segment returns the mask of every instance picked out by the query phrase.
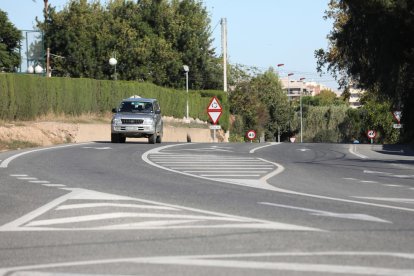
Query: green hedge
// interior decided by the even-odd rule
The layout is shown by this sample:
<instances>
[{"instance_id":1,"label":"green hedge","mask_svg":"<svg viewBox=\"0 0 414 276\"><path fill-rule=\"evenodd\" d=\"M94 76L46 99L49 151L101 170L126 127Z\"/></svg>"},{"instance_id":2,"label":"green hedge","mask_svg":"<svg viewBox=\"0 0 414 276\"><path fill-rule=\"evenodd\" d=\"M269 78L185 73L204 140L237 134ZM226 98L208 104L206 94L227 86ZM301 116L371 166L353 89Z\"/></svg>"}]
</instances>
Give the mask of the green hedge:
<instances>
[{"instance_id":1,"label":"green hedge","mask_svg":"<svg viewBox=\"0 0 414 276\"><path fill-rule=\"evenodd\" d=\"M100 113L108 111L117 106L122 99L135 95L143 97L158 99L164 116L172 116L176 118L183 118L186 114L186 104L187 96L186 91L163 88L152 84L127 81L116 81L85 79L59 78L47 78L35 75L17 74L3 74L0 77L0 120L31 120L50 113L55 114L80 115L84 113ZM212 96L217 96L223 107L223 114L219 122L223 129L227 130L229 126L229 105L226 92L221 91L189 91L189 117L198 118L205 121L209 120L206 109Z\"/></svg>"}]
</instances>

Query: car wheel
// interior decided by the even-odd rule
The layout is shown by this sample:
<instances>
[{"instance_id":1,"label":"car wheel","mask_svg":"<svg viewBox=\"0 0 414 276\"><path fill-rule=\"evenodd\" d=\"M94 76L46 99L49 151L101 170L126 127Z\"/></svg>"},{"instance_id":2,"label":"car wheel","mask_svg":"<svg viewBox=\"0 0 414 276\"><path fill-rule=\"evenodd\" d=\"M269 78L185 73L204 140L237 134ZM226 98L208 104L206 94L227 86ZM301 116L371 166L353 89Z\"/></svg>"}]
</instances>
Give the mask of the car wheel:
<instances>
[{"instance_id":1,"label":"car wheel","mask_svg":"<svg viewBox=\"0 0 414 276\"><path fill-rule=\"evenodd\" d=\"M156 142L157 143L161 143L162 141L162 137L161 133L158 137L157 135Z\"/></svg>"},{"instance_id":2,"label":"car wheel","mask_svg":"<svg viewBox=\"0 0 414 276\"><path fill-rule=\"evenodd\" d=\"M124 136L119 135L119 142L121 143L125 143L126 141L126 137Z\"/></svg>"},{"instance_id":3,"label":"car wheel","mask_svg":"<svg viewBox=\"0 0 414 276\"><path fill-rule=\"evenodd\" d=\"M155 144L156 142L157 136L158 135L154 134L150 136L149 135L148 142L150 144Z\"/></svg>"},{"instance_id":4,"label":"car wheel","mask_svg":"<svg viewBox=\"0 0 414 276\"><path fill-rule=\"evenodd\" d=\"M120 138L118 134L111 133L111 143L118 143L120 142Z\"/></svg>"}]
</instances>

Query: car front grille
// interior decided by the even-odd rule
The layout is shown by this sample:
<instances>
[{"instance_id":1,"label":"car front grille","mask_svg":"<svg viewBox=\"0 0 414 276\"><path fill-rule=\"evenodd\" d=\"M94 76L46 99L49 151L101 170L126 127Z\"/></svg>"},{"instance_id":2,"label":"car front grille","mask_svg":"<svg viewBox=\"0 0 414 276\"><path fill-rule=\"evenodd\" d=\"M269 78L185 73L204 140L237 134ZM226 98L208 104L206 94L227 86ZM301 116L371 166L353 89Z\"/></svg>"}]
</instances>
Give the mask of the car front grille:
<instances>
[{"instance_id":1,"label":"car front grille","mask_svg":"<svg viewBox=\"0 0 414 276\"><path fill-rule=\"evenodd\" d=\"M121 119L123 125L124 124L143 124L143 120L141 119Z\"/></svg>"}]
</instances>

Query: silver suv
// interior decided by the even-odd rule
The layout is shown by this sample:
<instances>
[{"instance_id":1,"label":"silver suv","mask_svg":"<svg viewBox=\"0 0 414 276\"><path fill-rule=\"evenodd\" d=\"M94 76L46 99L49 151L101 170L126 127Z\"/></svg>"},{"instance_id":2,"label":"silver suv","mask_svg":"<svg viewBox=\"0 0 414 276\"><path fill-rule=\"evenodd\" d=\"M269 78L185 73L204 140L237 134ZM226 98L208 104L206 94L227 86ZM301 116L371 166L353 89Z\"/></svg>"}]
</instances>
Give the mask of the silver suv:
<instances>
[{"instance_id":1,"label":"silver suv","mask_svg":"<svg viewBox=\"0 0 414 276\"><path fill-rule=\"evenodd\" d=\"M160 107L158 101L155 99L142 98L138 96L133 96L133 97L122 100L118 108L115 108L111 111L114 112L111 123L111 143L125 143L127 137L138 138L148 138L148 143L152 144L161 143L163 132L163 124Z\"/></svg>"}]
</instances>

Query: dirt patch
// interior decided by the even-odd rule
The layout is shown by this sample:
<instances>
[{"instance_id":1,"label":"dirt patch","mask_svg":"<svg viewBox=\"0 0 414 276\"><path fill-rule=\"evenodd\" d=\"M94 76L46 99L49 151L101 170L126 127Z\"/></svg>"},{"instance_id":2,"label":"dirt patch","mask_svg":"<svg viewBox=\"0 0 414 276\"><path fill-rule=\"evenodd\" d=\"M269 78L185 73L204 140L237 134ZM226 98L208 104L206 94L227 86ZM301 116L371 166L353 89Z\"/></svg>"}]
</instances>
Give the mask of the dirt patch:
<instances>
[{"instance_id":1,"label":"dirt patch","mask_svg":"<svg viewBox=\"0 0 414 276\"><path fill-rule=\"evenodd\" d=\"M3 123L0 127L0 150L18 149L19 148L39 146L47 146L66 143L77 143L93 141L110 141L110 126L109 122L88 123L83 123L52 121L37 121L34 122ZM207 123L194 120L188 125L181 120L172 118L164 118L164 129L163 142L188 142L189 138L193 142L213 142L212 132L208 127ZM228 142L228 137L221 132L217 132L218 142ZM131 139L127 138L127 141L146 141L146 139Z\"/></svg>"}]
</instances>

